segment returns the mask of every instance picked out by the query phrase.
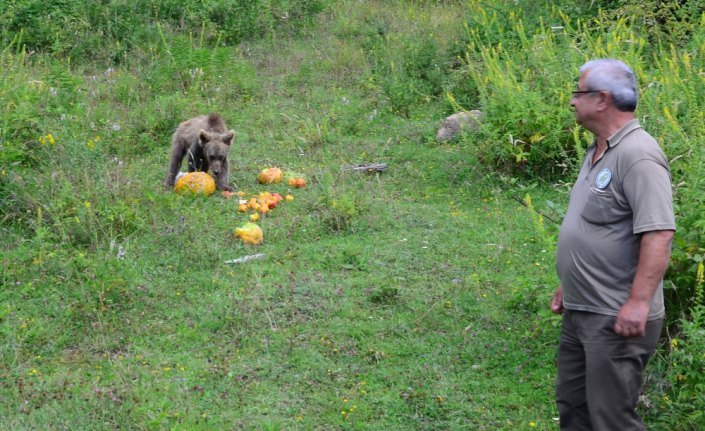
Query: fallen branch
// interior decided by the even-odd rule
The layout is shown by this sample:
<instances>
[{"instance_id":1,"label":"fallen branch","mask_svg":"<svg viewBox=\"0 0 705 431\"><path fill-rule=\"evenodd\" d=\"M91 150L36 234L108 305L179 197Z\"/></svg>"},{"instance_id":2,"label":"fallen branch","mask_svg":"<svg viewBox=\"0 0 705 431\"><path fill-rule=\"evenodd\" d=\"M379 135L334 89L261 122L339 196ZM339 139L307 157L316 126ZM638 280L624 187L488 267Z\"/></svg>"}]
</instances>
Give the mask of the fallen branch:
<instances>
[{"instance_id":1,"label":"fallen branch","mask_svg":"<svg viewBox=\"0 0 705 431\"><path fill-rule=\"evenodd\" d=\"M385 163L375 163L367 165L348 165L343 168L349 170L353 172L365 172L369 173L378 172L383 172L387 170L388 165Z\"/></svg>"}]
</instances>

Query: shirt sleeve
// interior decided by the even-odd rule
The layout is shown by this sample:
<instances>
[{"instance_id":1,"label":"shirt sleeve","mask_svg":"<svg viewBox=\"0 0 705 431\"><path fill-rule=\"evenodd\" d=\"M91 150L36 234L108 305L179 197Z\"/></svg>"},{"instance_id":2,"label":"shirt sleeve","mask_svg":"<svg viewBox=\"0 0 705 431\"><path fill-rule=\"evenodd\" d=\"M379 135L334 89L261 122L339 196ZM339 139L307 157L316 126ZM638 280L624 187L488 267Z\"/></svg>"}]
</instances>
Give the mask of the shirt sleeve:
<instances>
[{"instance_id":1,"label":"shirt sleeve","mask_svg":"<svg viewBox=\"0 0 705 431\"><path fill-rule=\"evenodd\" d=\"M632 164L623 180L623 190L633 212L633 233L637 234L645 232L663 230L676 230L673 207L671 181L668 169L656 161L649 159L641 159Z\"/></svg>"}]
</instances>

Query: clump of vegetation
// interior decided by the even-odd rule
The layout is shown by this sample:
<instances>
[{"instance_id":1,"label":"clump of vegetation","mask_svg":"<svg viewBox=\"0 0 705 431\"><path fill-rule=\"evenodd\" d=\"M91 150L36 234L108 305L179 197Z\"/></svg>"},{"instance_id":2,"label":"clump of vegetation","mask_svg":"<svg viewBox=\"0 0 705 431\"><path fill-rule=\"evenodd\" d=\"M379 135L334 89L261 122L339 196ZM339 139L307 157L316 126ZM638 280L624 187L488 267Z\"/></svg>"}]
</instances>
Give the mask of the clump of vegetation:
<instances>
[{"instance_id":1,"label":"clump of vegetation","mask_svg":"<svg viewBox=\"0 0 705 431\"><path fill-rule=\"evenodd\" d=\"M314 17L328 7L330 0L217 0L208 2L186 1L156 1L152 0L89 2L74 0L15 0L6 5L0 16L0 40L4 46L14 40L22 43L28 51L49 53L77 61L88 58L106 63L121 63L127 61L131 56L160 45L159 29L164 28L170 34L201 34L210 47L225 45L233 46L244 40L268 37L275 37L277 33L292 34L310 25Z\"/></svg>"}]
</instances>

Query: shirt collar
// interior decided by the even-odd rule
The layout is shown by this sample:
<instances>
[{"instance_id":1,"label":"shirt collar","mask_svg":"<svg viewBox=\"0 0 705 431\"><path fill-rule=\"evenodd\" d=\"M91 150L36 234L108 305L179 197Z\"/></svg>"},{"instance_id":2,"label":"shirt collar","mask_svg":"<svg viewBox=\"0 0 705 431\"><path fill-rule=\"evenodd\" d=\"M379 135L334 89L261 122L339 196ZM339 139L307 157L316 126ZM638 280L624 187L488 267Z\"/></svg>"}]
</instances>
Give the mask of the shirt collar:
<instances>
[{"instance_id":1,"label":"shirt collar","mask_svg":"<svg viewBox=\"0 0 705 431\"><path fill-rule=\"evenodd\" d=\"M623 126L607 139L607 143L609 148L617 146L623 139L627 134L641 127L638 119L634 118L623 125Z\"/></svg>"}]
</instances>

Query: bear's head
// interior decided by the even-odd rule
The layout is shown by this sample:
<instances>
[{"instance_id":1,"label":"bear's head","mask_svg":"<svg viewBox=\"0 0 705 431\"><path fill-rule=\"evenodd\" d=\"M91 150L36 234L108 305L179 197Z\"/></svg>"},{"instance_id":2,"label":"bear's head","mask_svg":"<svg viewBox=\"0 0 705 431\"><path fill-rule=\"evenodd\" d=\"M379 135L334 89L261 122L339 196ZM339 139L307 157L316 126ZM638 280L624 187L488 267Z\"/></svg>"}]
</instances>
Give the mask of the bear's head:
<instances>
[{"instance_id":1,"label":"bear's head","mask_svg":"<svg viewBox=\"0 0 705 431\"><path fill-rule=\"evenodd\" d=\"M224 164L227 160L228 153L233 139L236 133L232 130L225 133L211 132L204 130L200 130L199 135L199 143L203 149L204 154L210 166L210 168L214 176L218 176L223 168Z\"/></svg>"}]
</instances>

